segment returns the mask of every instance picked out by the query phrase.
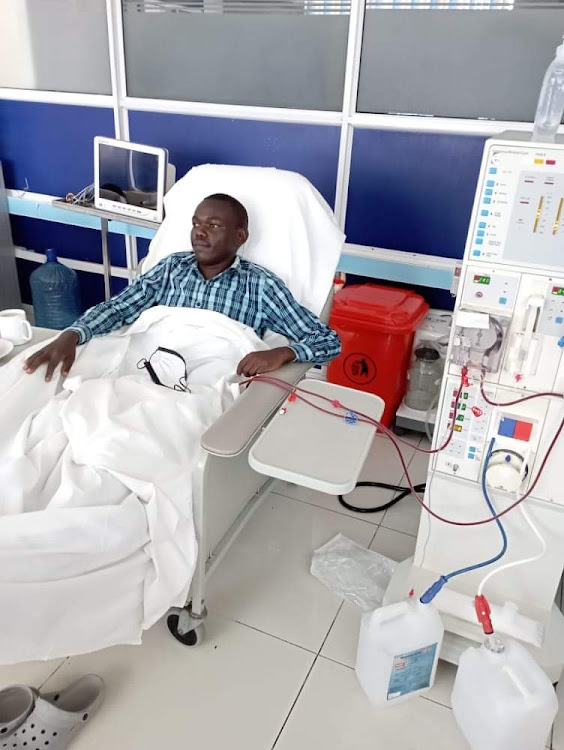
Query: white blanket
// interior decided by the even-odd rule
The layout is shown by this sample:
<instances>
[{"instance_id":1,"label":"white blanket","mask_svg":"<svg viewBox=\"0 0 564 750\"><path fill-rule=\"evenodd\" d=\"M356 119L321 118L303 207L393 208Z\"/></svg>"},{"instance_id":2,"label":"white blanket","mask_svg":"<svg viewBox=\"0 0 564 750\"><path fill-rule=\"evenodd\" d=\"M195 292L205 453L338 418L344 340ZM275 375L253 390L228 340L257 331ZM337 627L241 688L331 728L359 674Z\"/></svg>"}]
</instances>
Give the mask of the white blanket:
<instances>
[{"instance_id":1,"label":"white blanket","mask_svg":"<svg viewBox=\"0 0 564 750\"><path fill-rule=\"evenodd\" d=\"M80 346L76 362L66 382L57 377L47 385L44 367L31 376L21 371L29 350L0 370L0 663L52 658L87 652L120 643L140 643L142 630L151 626L169 607L182 604L194 571L197 547L192 515L192 479L200 454L200 436L239 393L234 373L239 360L251 351L267 347L252 330L215 312L157 307L145 312L131 327ZM138 370L139 359L150 357L159 345L181 352L189 366L188 379L191 394L153 385L146 370Z\"/></svg>"}]
</instances>

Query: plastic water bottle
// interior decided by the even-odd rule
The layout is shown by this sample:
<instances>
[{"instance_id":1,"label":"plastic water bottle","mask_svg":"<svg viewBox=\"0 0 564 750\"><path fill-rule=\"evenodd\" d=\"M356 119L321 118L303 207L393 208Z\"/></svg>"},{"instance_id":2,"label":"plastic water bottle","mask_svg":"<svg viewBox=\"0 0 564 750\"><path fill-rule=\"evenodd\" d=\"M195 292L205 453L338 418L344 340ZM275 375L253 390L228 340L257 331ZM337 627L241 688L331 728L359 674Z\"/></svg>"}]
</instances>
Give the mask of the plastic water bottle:
<instances>
[{"instance_id":1,"label":"plastic water bottle","mask_svg":"<svg viewBox=\"0 0 564 750\"><path fill-rule=\"evenodd\" d=\"M59 263L54 250L50 249L46 251L47 261L30 275L30 281L36 326L62 330L72 324L81 315L81 306L77 275L75 271Z\"/></svg>"},{"instance_id":2,"label":"plastic water bottle","mask_svg":"<svg viewBox=\"0 0 564 750\"><path fill-rule=\"evenodd\" d=\"M444 633L444 628L439 614L432 604L421 604L417 599L400 602L366 613L362 617L356 664L356 673L362 688L375 708L399 703L429 690L433 685Z\"/></svg>"},{"instance_id":3,"label":"plastic water bottle","mask_svg":"<svg viewBox=\"0 0 564 750\"><path fill-rule=\"evenodd\" d=\"M549 66L545 74L537 106L532 137L531 141L548 142L554 142L560 124L564 113L564 41L556 50L556 56Z\"/></svg>"},{"instance_id":4,"label":"plastic water bottle","mask_svg":"<svg viewBox=\"0 0 564 750\"><path fill-rule=\"evenodd\" d=\"M558 708L557 698L549 679L536 661L520 643L510 640L504 644L498 639L487 641L481 648L469 648L461 655L452 695L452 706L454 715L459 727L473 750L543 750Z\"/></svg>"}]
</instances>

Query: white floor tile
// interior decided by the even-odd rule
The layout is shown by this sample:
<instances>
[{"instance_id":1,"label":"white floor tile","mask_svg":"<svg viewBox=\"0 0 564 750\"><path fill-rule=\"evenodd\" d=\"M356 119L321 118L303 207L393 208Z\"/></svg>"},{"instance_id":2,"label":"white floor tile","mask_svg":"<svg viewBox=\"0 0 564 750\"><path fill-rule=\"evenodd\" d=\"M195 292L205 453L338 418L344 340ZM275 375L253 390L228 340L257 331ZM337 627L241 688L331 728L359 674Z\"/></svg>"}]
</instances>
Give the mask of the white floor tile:
<instances>
[{"instance_id":1,"label":"white floor tile","mask_svg":"<svg viewBox=\"0 0 564 750\"><path fill-rule=\"evenodd\" d=\"M398 484L403 472L398 456L393 446L387 438L381 435L377 435L374 440L369 454L359 477L360 481L375 481L393 484ZM324 508L334 510L358 519L359 514L348 510L340 505L336 497L285 482L278 482L275 486L274 492ZM351 504L361 507L371 507L385 503L393 497L393 491L376 488L359 488L346 496L345 500ZM362 515L362 519L373 524L379 524L384 516L380 513ZM402 450L406 461L410 461L413 457L414 449L406 445Z\"/></svg>"},{"instance_id":2,"label":"white floor tile","mask_svg":"<svg viewBox=\"0 0 564 750\"><path fill-rule=\"evenodd\" d=\"M419 525L421 507L417 501L411 496L407 496L396 505L387 510L385 515L381 522L382 527L409 534L416 536ZM416 452L411 461L408 467L409 473L413 484L418 484L426 481L428 463L429 459L428 455ZM400 484L407 486L407 481L403 476Z\"/></svg>"},{"instance_id":3,"label":"white floor tile","mask_svg":"<svg viewBox=\"0 0 564 750\"><path fill-rule=\"evenodd\" d=\"M207 599L208 609L314 651L319 650L340 605L340 599L310 574L312 552L340 532L349 538L367 547L370 543L375 530L372 524L277 495L270 495L254 515L224 559L210 582Z\"/></svg>"},{"instance_id":4,"label":"white floor tile","mask_svg":"<svg viewBox=\"0 0 564 750\"><path fill-rule=\"evenodd\" d=\"M414 555L416 540L413 536L384 527L380 527L378 530L374 539L370 546L371 549L397 562L401 562Z\"/></svg>"},{"instance_id":5,"label":"white floor tile","mask_svg":"<svg viewBox=\"0 0 564 750\"><path fill-rule=\"evenodd\" d=\"M450 708L451 706L451 695L457 668L455 665L440 660L438 664L437 671L434 684L432 688L424 697L428 699L441 704Z\"/></svg>"},{"instance_id":6,"label":"white floor tile","mask_svg":"<svg viewBox=\"0 0 564 750\"><path fill-rule=\"evenodd\" d=\"M344 601L321 651L322 655L349 667L354 668L356 660L356 655L362 610L352 602Z\"/></svg>"},{"instance_id":7,"label":"white floor tile","mask_svg":"<svg viewBox=\"0 0 564 750\"><path fill-rule=\"evenodd\" d=\"M0 666L0 689L15 684L22 684L38 688L64 663L65 659L54 659L47 661L40 661L28 662L17 664Z\"/></svg>"},{"instance_id":8,"label":"white floor tile","mask_svg":"<svg viewBox=\"0 0 564 750\"><path fill-rule=\"evenodd\" d=\"M469 750L460 733L450 710L436 703L420 698L415 698L404 703L378 710L372 707L358 684L354 670L319 657L276 745L276 750L308 750L320 748L324 750L374 750L378 748L389 750Z\"/></svg>"},{"instance_id":9,"label":"white floor tile","mask_svg":"<svg viewBox=\"0 0 564 750\"><path fill-rule=\"evenodd\" d=\"M207 624L207 637L203 644L195 648L184 647L171 637L163 620L146 633L141 647L116 647L93 654L70 659L48 682L47 689L58 689L82 674L94 671L106 680L107 694L99 714L81 732L72 744L73 750L148 750L182 748L208 748L212 750L270 750L311 666L314 656L308 652L239 624L211 616Z\"/></svg>"},{"instance_id":10,"label":"white floor tile","mask_svg":"<svg viewBox=\"0 0 564 750\"><path fill-rule=\"evenodd\" d=\"M355 663L360 623L361 611L357 606L345 601L333 625L321 652L325 656L353 668ZM412 555L415 547L415 538L409 535L401 533L380 527L369 548L393 560L400 562Z\"/></svg>"}]
</instances>

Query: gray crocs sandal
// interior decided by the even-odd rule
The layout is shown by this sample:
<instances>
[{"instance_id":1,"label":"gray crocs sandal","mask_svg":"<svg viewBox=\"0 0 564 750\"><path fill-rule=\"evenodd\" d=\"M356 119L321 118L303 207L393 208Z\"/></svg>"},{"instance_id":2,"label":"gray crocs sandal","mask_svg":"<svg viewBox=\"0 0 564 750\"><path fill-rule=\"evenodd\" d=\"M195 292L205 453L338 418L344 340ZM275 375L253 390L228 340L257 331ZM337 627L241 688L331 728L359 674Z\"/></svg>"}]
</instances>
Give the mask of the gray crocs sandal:
<instances>
[{"instance_id":1,"label":"gray crocs sandal","mask_svg":"<svg viewBox=\"0 0 564 750\"><path fill-rule=\"evenodd\" d=\"M35 693L30 687L18 685L14 685L6 688L0 691L0 746L7 736L8 738L18 727L22 725L33 709L36 697Z\"/></svg>"},{"instance_id":2,"label":"gray crocs sandal","mask_svg":"<svg viewBox=\"0 0 564 750\"><path fill-rule=\"evenodd\" d=\"M9 736L3 739L0 734L0 750L66 750L80 728L92 718L102 703L104 692L104 682L98 675L90 674L79 679L63 691L37 696L35 703L35 707L23 723Z\"/></svg>"}]
</instances>

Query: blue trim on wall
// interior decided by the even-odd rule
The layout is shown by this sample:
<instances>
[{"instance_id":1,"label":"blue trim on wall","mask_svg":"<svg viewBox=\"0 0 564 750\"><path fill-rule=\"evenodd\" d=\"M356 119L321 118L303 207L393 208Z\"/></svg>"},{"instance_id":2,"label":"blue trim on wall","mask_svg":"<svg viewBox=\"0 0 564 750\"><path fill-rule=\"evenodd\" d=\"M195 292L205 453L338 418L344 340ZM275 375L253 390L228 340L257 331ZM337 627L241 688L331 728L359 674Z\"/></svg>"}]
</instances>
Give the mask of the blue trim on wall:
<instances>
[{"instance_id":1,"label":"blue trim on wall","mask_svg":"<svg viewBox=\"0 0 564 750\"><path fill-rule=\"evenodd\" d=\"M44 219L51 222L55 222L78 227L100 230L100 219L93 215L67 211L54 206L50 203L42 201L34 201L9 195L8 200L8 208L11 215L23 216L36 219ZM110 233L153 239L157 229L151 229L117 220L111 220L108 224L108 229Z\"/></svg>"},{"instance_id":2,"label":"blue trim on wall","mask_svg":"<svg viewBox=\"0 0 564 750\"><path fill-rule=\"evenodd\" d=\"M194 166L209 163L275 167L298 172L307 177L333 208L335 201L340 129L336 126L267 122L159 113L130 111L130 135L132 141L168 148L170 161L176 166L178 179Z\"/></svg>"},{"instance_id":3,"label":"blue trim on wall","mask_svg":"<svg viewBox=\"0 0 564 750\"><path fill-rule=\"evenodd\" d=\"M97 263L102 263L102 256L101 237L99 232L75 226L65 226L55 223L11 215L11 225L14 244L36 252L44 253L49 248L55 249L59 257ZM109 235L108 244L112 266L127 267L124 238L118 234Z\"/></svg>"},{"instance_id":4,"label":"blue trim on wall","mask_svg":"<svg viewBox=\"0 0 564 750\"><path fill-rule=\"evenodd\" d=\"M114 136L113 113L111 109L7 100L0 100L0 158L3 168L6 187L22 190L27 179L30 191L63 196L69 191L77 192L93 181L93 139L95 135Z\"/></svg>"},{"instance_id":5,"label":"blue trim on wall","mask_svg":"<svg viewBox=\"0 0 564 750\"><path fill-rule=\"evenodd\" d=\"M476 136L369 130L355 130L352 157L346 228L347 240L352 243L453 258L462 258L464 250L485 138Z\"/></svg>"},{"instance_id":6,"label":"blue trim on wall","mask_svg":"<svg viewBox=\"0 0 564 750\"><path fill-rule=\"evenodd\" d=\"M363 258L358 256L342 254L339 262L338 270L349 274L421 286L433 287L439 289L450 290L453 276L452 272L420 266L410 265L377 259Z\"/></svg>"}]
</instances>

